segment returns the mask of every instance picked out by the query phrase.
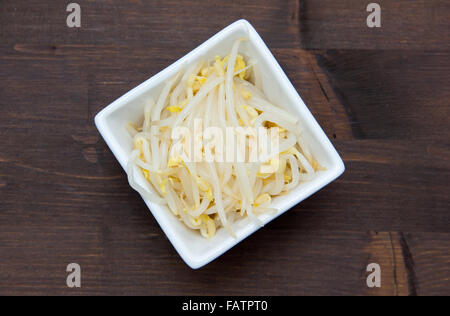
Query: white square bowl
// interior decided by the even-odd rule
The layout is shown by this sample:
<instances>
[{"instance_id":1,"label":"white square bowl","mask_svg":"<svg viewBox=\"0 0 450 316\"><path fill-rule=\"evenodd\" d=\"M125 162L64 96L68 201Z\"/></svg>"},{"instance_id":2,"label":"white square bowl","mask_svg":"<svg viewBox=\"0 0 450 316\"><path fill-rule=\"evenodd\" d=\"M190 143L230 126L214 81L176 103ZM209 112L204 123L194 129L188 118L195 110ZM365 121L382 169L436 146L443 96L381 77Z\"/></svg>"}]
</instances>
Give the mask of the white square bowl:
<instances>
[{"instance_id":1,"label":"white square bowl","mask_svg":"<svg viewBox=\"0 0 450 316\"><path fill-rule=\"evenodd\" d=\"M278 197L273 200L273 206L280 211L275 215L260 215L261 221L266 224L333 181L343 173L345 168L342 160L325 134L312 115L268 48L252 26L245 20L239 20L224 29L188 54L126 94L101 111L95 118L96 126L122 167L126 170L126 165L133 146L133 142L126 129L126 123L130 121L137 121L142 118L145 100L150 97L157 98L167 80L176 74L184 64L189 64L229 52L235 40L244 37L250 39L241 44L240 52L255 59L263 77L263 89L268 99L277 105L281 105L299 118L305 137L309 144L313 153L317 159L328 170L317 173L313 180L302 184L285 196ZM255 223L245 219L232 225L237 237L233 238L223 229L218 230L216 236L208 240L202 237L199 233L188 228L173 215L167 207L144 200L164 232L184 261L193 269L197 269L207 264L218 257L261 227ZM138 180L143 181L142 175Z\"/></svg>"}]
</instances>

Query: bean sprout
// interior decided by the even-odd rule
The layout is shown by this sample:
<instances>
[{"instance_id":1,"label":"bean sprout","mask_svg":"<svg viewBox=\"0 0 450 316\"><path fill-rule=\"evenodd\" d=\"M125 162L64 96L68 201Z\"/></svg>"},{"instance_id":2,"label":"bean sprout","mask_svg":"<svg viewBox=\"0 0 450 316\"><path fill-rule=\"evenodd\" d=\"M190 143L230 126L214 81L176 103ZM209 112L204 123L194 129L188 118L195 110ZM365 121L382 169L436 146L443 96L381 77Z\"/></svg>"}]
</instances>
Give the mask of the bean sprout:
<instances>
[{"instance_id":1,"label":"bean sprout","mask_svg":"<svg viewBox=\"0 0 450 316\"><path fill-rule=\"evenodd\" d=\"M278 211L272 206L272 199L291 191L306 181L311 181L316 173L324 169L314 157L303 135L298 119L286 110L269 101L262 90L262 77L254 59L244 57L239 52L240 43L245 39L239 39L233 44L230 54L224 57L217 56L213 62L203 61L187 68L185 72L181 71L166 83L156 102L152 99L147 100L144 108L142 125L131 122L126 127L135 144L127 166L129 184L146 199L154 203L165 205L190 229L197 230L206 238L212 238L220 228L224 228L235 237L231 224L246 217L262 226L262 221L258 217L262 214L274 214ZM200 119L203 128L220 128L224 140L228 140L227 130L242 128L236 135L250 129L265 131L278 146L269 156L261 153L263 146L255 150L261 160L249 161L250 140L256 140L256 133L246 134L237 140L237 148L212 146L215 155L237 158L232 161L225 160L221 161L195 160L206 156L206 146L195 151L195 144L203 142L202 134L196 134L195 129ZM175 141L173 132L179 127L195 133L180 133L179 144ZM144 181L138 181L136 175Z\"/></svg>"}]
</instances>

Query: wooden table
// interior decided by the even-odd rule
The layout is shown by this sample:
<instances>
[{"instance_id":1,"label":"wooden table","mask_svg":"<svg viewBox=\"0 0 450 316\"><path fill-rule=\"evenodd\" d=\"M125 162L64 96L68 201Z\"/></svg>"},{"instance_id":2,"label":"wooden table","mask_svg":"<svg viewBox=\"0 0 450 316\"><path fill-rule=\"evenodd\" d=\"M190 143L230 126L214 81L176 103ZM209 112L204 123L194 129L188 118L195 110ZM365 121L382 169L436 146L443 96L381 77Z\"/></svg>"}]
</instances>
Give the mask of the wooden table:
<instances>
[{"instance_id":1,"label":"wooden table","mask_svg":"<svg viewBox=\"0 0 450 316\"><path fill-rule=\"evenodd\" d=\"M372 1L350 0L271 1L267 0L217 1L79 0L82 11L82 28L67 28L66 23L68 1L2 0L0 7L0 295L41 294L76 295L82 294L221 295L427 295L450 294L450 227L449 204L450 146L450 53L449 2L444 0L379 0L382 10L382 28L366 27L366 5ZM183 263L138 195L128 185L125 175L94 126L93 117L105 106L200 44L212 35L239 18L247 18L260 33L345 161L347 171L341 178L255 234L203 269L194 272ZM66 266L74 261L82 266L82 289L71 289L66 286ZM381 264L382 288L371 289L366 286L367 265L373 262Z\"/></svg>"}]
</instances>

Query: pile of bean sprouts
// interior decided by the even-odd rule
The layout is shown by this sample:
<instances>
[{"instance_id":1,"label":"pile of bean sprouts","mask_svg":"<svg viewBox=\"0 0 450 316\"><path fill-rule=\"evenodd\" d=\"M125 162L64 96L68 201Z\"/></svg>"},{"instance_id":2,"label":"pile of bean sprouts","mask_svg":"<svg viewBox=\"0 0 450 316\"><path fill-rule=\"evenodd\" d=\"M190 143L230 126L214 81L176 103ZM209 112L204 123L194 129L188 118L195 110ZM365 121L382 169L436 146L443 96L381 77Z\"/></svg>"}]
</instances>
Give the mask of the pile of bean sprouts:
<instances>
[{"instance_id":1,"label":"pile of bean sprouts","mask_svg":"<svg viewBox=\"0 0 450 316\"><path fill-rule=\"evenodd\" d=\"M261 224L258 216L265 213L277 213L276 209L272 207L272 199L289 192L303 182L310 181L316 173L324 169L313 156L304 138L296 116L269 101L262 91L261 84L261 76L255 62L238 53L240 44L244 39L235 41L229 54L222 59L218 56L208 63L204 61L187 68L185 72L181 72L168 81L156 101L150 100L146 103L142 122L128 124L127 128L134 140L134 147L127 166L128 179L131 186L149 201L167 206L187 227L198 231L206 238L212 238L219 228L225 228L231 235L235 236L231 226L235 221L247 217ZM242 126L267 129L276 128L279 146L275 156L267 157L266 161L246 163L238 162L199 162L185 161L178 155L174 155L172 150L175 144L171 132L178 127L193 128L195 119L203 119L204 128L215 126L222 128ZM135 177L135 172L141 172L146 181L144 186L138 184Z\"/></svg>"}]
</instances>

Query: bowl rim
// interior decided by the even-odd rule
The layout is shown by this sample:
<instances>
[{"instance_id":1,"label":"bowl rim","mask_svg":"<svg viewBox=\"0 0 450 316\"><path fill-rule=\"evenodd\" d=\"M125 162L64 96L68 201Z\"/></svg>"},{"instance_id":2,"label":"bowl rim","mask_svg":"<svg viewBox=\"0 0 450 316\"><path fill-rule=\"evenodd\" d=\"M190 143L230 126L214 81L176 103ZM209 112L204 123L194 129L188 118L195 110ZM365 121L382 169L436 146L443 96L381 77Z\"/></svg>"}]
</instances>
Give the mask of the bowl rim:
<instances>
[{"instance_id":1,"label":"bowl rim","mask_svg":"<svg viewBox=\"0 0 450 316\"><path fill-rule=\"evenodd\" d=\"M203 54L202 51L215 44L223 37L237 29L243 26L247 28L248 32L252 34L258 48L263 50L264 58L270 59L270 63L274 65L279 77L282 81L282 85L287 85L287 88L294 91L296 96L301 101L298 106L302 104L306 109L307 120L310 120L313 127L313 132L320 141L331 158L332 162L332 168L327 171L328 176L317 182L314 187L311 186L302 196L292 199L274 216L269 219L266 223L270 222L286 212L299 203L326 186L342 175L345 170L345 165L333 145L308 108L295 88L292 84L267 46L254 28L247 20L241 19L231 24L173 63L120 97L102 110L95 117L95 124L98 130L115 157L126 172L126 161L129 159L121 154L120 145L115 140L110 132L107 122L109 115L113 113L117 110L127 105L128 101L132 99L138 94L147 90L149 86L153 86L175 72L185 61L190 59L195 56ZM187 250L185 246L179 242L177 237L157 215L152 209L156 206L144 199L144 201L151 212L177 252L187 265L193 269L197 269L202 267L214 260L220 256L252 234L260 229L260 227L252 228L242 235L211 253L204 256L195 256Z\"/></svg>"}]
</instances>

